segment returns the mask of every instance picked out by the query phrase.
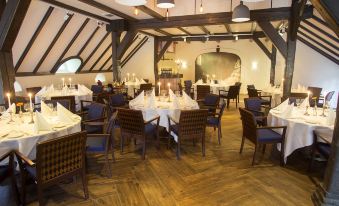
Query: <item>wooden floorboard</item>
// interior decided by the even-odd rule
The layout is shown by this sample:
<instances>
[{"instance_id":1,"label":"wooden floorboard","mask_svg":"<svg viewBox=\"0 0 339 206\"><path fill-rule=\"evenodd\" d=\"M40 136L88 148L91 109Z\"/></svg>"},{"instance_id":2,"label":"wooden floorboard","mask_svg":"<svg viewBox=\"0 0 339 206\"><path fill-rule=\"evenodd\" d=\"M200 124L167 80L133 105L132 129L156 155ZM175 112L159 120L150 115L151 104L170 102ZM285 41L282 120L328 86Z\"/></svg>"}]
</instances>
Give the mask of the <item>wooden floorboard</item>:
<instances>
[{"instance_id":1,"label":"wooden floorboard","mask_svg":"<svg viewBox=\"0 0 339 206\"><path fill-rule=\"evenodd\" d=\"M147 154L145 162L141 160L140 149L132 143L126 147L124 154L120 154L117 147L115 152L116 162L112 164L113 172L112 178L105 177L106 171L104 165L104 158L100 156L89 156L88 161L88 174L90 199L83 200L83 194L80 180L74 183L62 184L51 188L46 191L46 198L48 205L81 205L85 206L114 205L153 205L157 206L188 205L296 205L312 205L311 195L315 188L314 184L311 180L307 171L308 160L302 154L298 152L290 157L287 166L283 168L279 166L279 153L271 147L267 148L264 156L260 154L257 158L258 164L252 168L251 163L253 152L253 145L247 141L244 148L243 154L239 154L242 129L238 111L232 103L230 109L226 110L222 119L222 131L223 135L221 147L217 142L217 132L209 128L206 133L206 157L201 157L201 146L198 142L195 147L191 142L185 142L182 147L182 159L178 161L175 157L174 147L168 150L166 146L167 141L163 141L159 151L152 142L147 145ZM11 200L8 184L0 186L0 197L5 205L15 205ZM28 205L37 205L35 187L30 184L29 189Z\"/></svg>"}]
</instances>

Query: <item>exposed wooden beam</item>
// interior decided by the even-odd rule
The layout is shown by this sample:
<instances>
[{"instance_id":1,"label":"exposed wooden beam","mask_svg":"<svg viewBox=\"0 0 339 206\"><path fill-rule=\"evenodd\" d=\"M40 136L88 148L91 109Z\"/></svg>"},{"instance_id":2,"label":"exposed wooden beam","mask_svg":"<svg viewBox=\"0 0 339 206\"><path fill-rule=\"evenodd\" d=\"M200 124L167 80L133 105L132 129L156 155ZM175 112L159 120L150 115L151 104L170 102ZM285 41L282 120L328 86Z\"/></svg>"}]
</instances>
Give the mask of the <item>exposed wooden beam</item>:
<instances>
[{"instance_id":1,"label":"exposed wooden beam","mask_svg":"<svg viewBox=\"0 0 339 206\"><path fill-rule=\"evenodd\" d=\"M15 72L17 72L21 65L31 48L34 43L45 25L47 21L52 13L54 9L53 7L49 7L34 33L24 50L17 62L15 66Z\"/></svg>"},{"instance_id":2,"label":"exposed wooden beam","mask_svg":"<svg viewBox=\"0 0 339 206\"><path fill-rule=\"evenodd\" d=\"M6 6L6 0L0 0L0 20L1 18L1 17Z\"/></svg>"},{"instance_id":3,"label":"exposed wooden beam","mask_svg":"<svg viewBox=\"0 0 339 206\"><path fill-rule=\"evenodd\" d=\"M148 40L148 37L145 36L133 49L128 55L125 59L122 60L121 64L121 68L123 68L128 62L142 47Z\"/></svg>"},{"instance_id":4,"label":"exposed wooden beam","mask_svg":"<svg viewBox=\"0 0 339 206\"><path fill-rule=\"evenodd\" d=\"M100 26L97 26L95 30L94 30L90 36L86 41L79 51L78 50L77 56L81 56L82 52L84 51L87 46L91 41L100 28Z\"/></svg>"},{"instance_id":5,"label":"exposed wooden beam","mask_svg":"<svg viewBox=\"0 0 339 206\"><path fill-rule=\"evenodd\" d=\"M153 61L154 65L154 71L155 83L159 82L158 66L158 56L159 42L160 44L158 37L154 37L154 63ZM155 90L157 90L157 87L155 87ZM160 91L157 92L160 94Z\"/></svg>"},{"instance_id":6,"label":"exposed wooden beam","mask_svg":"<svg viewBox=\"0 0 339 206\"><path fill-rule=\"evenodd\" d=\"M199 29L203 31L204 33L208 35L211 34L209 30L204 26L199 26Z\"/></svg>"},{"instance_id":7,"label":"exposed wooden beam","mask_svg":"<svg viewBox=\"0 0 339 206\"><path fill-rule=\"evenodd\" d=\"M131 21L136 21L137 19L133 17L123 13L110 7L93 0L77 0L79 1L86 4L101 10L117 16Z\"/></svg>"},{"instance_id":8,"label":"exposed wooden beam","mask_svg":"<svg viewBox=\"0 0 339 206\"><path fill-rule=\"evenodd\" d=\"M164 46L163 46L159 52L159 54L157 54L157 58L156 59L157 63L159 62L164 55L167 50L172 43L172 41L167 41Z\"/></svg>"},{"instance_id":9,"label":"exposed wooden beam","mask_svg":"<svg viewBox=\"0 0 339 206\"><path fill-rule=\"evenodd\" d=\"M140 20L137 22L132 22L131 25L134 29L141 30L151 29L158 28L168 28L187 27L192 26L211 25L228 23L232 23L231 19L232 17L232 12L223 12L221 13L214 13L194 15L178 16L169 17L166 21L155 19L148 19ZM284 8L275 8L269 9L251 10L250 12L252 22L253 21L274 21L288 19L291 13L290 7L286 7ZM307 6L304 13L303 18L308 18L312 17L312 13L313 11L311 6Z\"/></svg>"},{"instance_id":10,"label":"exposed wooden beam","mask_svg":"<svg viewBox=\"0 0 339 206\"><path fill-rule=\"evenodd\" d=\"M272 45L271 60L270 78L270 84L273 85L275 84L275 74L276 60L277 50L274 45Z\"/></svg>"},{"instance_id":11,"label":"exposed wooden beam","mask_svg":"<svg viewBox=\"0 0 339 206\"><path fill-rule=\"evenodd\" d=\"M73 7L67 4L65 4L55 0L39 0L47 3L49 3L48 4L56 6L64 9L67 10L78 13L91 18L96 19L100 21L107 22L108 24L111 20L95 14L88 12L84 10L78 9L80 8Z\"/></svg>"},{"instance_id":12,"label":"exposed wooden beam","mask_svg":"<svg viewBox=\"0 0 339 206\"><path fill-rule=\"evenodd\" d=\"M290 37L292 41L296 41L297 36L297 32L301 21L307 0L299 0L298 3L294 3L297 5L291 7L293 11L292 10L291 19L289 23L288 28L290 33Z\"/></svg>"},{"instance_id":13,"label":"exposed wooden beam","mask_svg":"<svg viewBox=\"0 0 339 206\"><path fill-rule=\"evenodd\" d=\"M328 13L327 9L322 2L323 1L317 0L310 0L312 4L322 17L329 26L335 33L337 36L338 38L339 36L339 27L336 21L334 16L329 12Z\"/></svg>"},{"instance_id":14,"label":"exposed wooden beam","mask_svg":"<svg viewBox=\"0 0 339 206\"><path fill-rule=\"evenodd\" d=\"M137 32L150 36L155 36L155 35L145 31L140 30Z\"/></svg>"},{"instance_id":15,"label":"exposed wooden beam","mask_svg":"<svg viewBox=\"0 0 339 206\"><path fill-rule=\"evenodd\" d=\"M161 29L154 29L154 31L155 31L162 34L166 36L171 36L173 35Z\"/></svg>"},{"instance_id":16,"label":"exposed wooden beam","mask_svg":"<svg viewBox=\"0 0 339 206\"><path fill-rule=\"evenodd\" d=\"M112 62L113 80L116 81L120 81L121 79L119 70L120 70L121 60L120 62L121 56L119 59L119 50L118 52L121 42L121 31L113 31L112 34ZM130 31L130 33L127 32L124 38L125 41L126 35L127 35L131 36L127 38L132 39L133 39L132 31ZM124 46L127 47L131 44Z\"/></svg>"},{"instance_id":17,"label":"exposed wooden beam","mask_svg":"<svg viewBox=\"0 0 339 206\"><path fill-rule=\"evenodd\" d=\"M183 32L183 33L189 35L193 35L185 29L181 27L177 27L177 29L178 29Z\"/></svg>"},{"instance_id":18,"label":"exposed wooden beam","mask_svg":"<svg viewBox=\"0 0 339 206\"><path fill-rule=\"evenodd\" d=\"M258 21L258 24L266 35L272 42L279 51L284 57L286 60L287 54L287 44L285 41L278 33L271 23L267 21Z\"/></svg>"},{"instance_id":19,"label":"exposed wooden beam","mask_svg":"<svg viewBox=\"0 0 339 206\"><path fill-rule=\"evenodd\" d=\"M59 29L56 35L45 52L41 58L33 71L33 73L37 73L37 72L44 61L49 54L52 49L67 26L73 17L74 14L69 14L69 17L67 19Z\"/></svg>"},{"instance_id":20,"label":"exposed wooden beam","mask_svg":"<svg viewBox=\"0 0 339 206\"><path fill-rule=\"evenodd\" d=\"M327 23L318 17L314 15L313 14L312 19L313 19L324 26L330 29L328 23Z\"/></svg>"},{"instance_id":21,"label":"exposed wooden beam","mask_svg":"<svg viewBox=\"0 0 339 206\"><path fill-rule=\"evenodd\" d=\"M12 0L8 1L3 11L3 13L0 20L0 50L2 51L6 51L11 52L14 43L18 34L23 21L26 15L28 9L31 2L31 0Z\"/></svg>"},{"instance_id":22,"label":"exposed wooden beam","mask_svg":"<svg viewBox=\"0 0 339 206\"><path fill-rule=\"evenodd\" d=\"M102 65L99 69L98 71L102 71L103 69L111 59L113 57L109 56Z\"/></svg>"},{"instance_id":23,"label":"exposed wooden beam","mask_svg":"<svg viewBox=\"0 0 339 206\"><path fill-rule=\"evenodd\" d=\"M81 65L76 72L77 73L81 72L82 70L91 58L103 43L106 39L109 36L110 32L107 32L96 46L92 51L87 57L83 63Z\"/></svg>"},{"instance_id":24,"label":"exposed wooden beam","mask_svg":"<svg viewBox=\"0 0 339 206\"><path fill-rule=\"evenodd\" d=\"M322 29L315 25L311 22L308 20L303 20L304 23L316 30L329 38L339 44L339 42L338 38L330 34Z\"/></svg>"},{"instance_id":25,"label":"exposed wooden beam","mask_svg":"<svg viewBox=\"0 0 339 206\"><path fill-rule=\"evenodd\" d=\"M271 55L271 53L263 43L256 37L253 38L253 39L259 47L266 55L270 60L271 58L272 53Z\"/></svg>"},{"instance_id":26,"label":"exposed wooden beam","mask_svg":"<svg viewBox=\"0 0 339 206\"><path fill-rule=\"evenodd\" d=\"M224 24L226 31L230 34L232 34L232 30L229 24Z\"/></svg>"},{"instance_id":27,"label":"exposed wooden beam","mask_svg":"<svg viewBox=\"0 0 339 206\"><path fill-rule=\"evenodd\" d=\"M111 43L110 43L98 58L93 64L89 70L90 71L92 71L95 67L106 54L109 50L111 47Z\"/></svg>"},{"instance_id":28,"label":"exposed wooden beam","mask_svg":"<svg viewBox=\"0 0 339 206\"><path fill-rule=\"evenodd\" d=\"M154 18L159 19L164 19L164 16L160 14L146 6L142 5L143 6L137 6L136 8Z\"/></svg>"},{"instance_id":29,"label":"exposed wooden beam","mask_svg":"<svg viewBox=\"0 0 339 206\"><path fill-rule=\"evenodd\" d=\"M117 49L117 56L118 60L122 60L121 59L127 50L133 42L133 40L137 33L138 32L134 30L130 30L129 32L128 30L120 44L119 45Z\"/></svg>"},{"instance_id":30,"label":"exposed wooden beam","mask_svg":"<svg viewBox=\"0 0 339 206\"><path fill-rule=\"evenodd\" d=\"M1 97L0 102L2 102L3 98L4 98L6 93L11 93L11 96L14 97L15 95L14 85L15 79L15 74L14 70L13 61L12 52L4 51L0 51L0 97Z\"/></svg>"},{"instance_id":31,"label":"exposed wooden beam","mask_svg":"<svg viewBox=\"0 0 339 206\"><path fill-rule=\"evenodd\" d=\"M48 72L40 72L36 73L30 72L19 72L14 76L19 77L35 76L41 76L54 75ZM95 70L91 71L83 71L78 74L82 74L95 73L111 72L109 71L104 70L102 71L98 71Z\"/></svg>"},{"instance_id":32,"label":"exposed wooden beam","mask_svg":"<svg viewBox=\"0 0 339 206\"><path fill-rule=\"evenodd\" d=\"M88 18L86 18L86 19L78 30L76 34L73 37L66 47L63 52L58 59L51 70L50 73L54 73L56 72L61 61L62 61L66 54L72 46L81 33L88 23L90 19Z\"/></svg>"}]
</instances>

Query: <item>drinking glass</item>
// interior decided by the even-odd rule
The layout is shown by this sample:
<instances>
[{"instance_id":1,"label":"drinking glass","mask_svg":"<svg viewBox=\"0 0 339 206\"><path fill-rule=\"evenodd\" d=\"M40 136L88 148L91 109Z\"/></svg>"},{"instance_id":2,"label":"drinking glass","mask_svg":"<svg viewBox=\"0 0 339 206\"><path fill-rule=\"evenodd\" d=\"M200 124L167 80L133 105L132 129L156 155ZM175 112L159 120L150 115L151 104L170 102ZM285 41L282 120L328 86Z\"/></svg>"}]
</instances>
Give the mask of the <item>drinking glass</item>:
<instances>
[{"instance_id":1,"label":"drinking glass","mask_svg":"<svg viewBox=\"0 0 339 206\"><path fill-rule=\"evenodd\" d=\"M6 110L5 106L0 106L0 114L4 113Z\"/></svg>"},{"instance_id":2,"label":"drinking glass","mask_svg":"<svg viewBox=\"0 0 339 206\"><path fill-rule=\"evenodd\" d=\"M30 106L30 104L29 103L25 103L24 106L24 112L29 112Z\"/></svg>"}]
</instances>

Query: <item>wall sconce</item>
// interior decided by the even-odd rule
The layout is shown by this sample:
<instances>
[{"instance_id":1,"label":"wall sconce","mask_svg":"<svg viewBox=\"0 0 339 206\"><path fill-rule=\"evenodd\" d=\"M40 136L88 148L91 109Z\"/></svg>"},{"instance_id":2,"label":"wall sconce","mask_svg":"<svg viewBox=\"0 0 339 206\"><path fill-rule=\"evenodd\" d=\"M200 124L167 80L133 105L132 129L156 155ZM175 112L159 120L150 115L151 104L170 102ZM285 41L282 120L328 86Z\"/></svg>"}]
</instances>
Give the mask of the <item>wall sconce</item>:
<instances>
[{"instance_id":1,"label":"wall sconce","mask_svg":"<svg viewBox=\"0 0 339 206\"><path fill-rule=\"evenodd\" d=\"M252 70L257 70L258 64L258 62L254 61L252 63Z\"/></svg>"}]
</instances>

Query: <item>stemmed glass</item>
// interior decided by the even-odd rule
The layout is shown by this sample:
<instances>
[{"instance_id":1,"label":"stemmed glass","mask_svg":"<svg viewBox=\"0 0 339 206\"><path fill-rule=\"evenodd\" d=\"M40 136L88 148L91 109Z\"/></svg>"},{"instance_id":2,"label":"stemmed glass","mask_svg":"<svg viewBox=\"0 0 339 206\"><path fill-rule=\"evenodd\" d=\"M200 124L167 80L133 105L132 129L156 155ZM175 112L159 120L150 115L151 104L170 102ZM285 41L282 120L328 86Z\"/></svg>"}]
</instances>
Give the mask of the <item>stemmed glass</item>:
<instances>
[{"instance_id":1,"label":"stemmed glass","mask_svg":"<svg viewBox=\"0 0 339 206\"><path fill-rule=\"evenodd\" d=\"M1 113L0 119L2 115L6 110L5 106L0 106L0 115Z\"/></svg>"},{"instance_id":2,"label":"stemmed glass","mask_svg":"<svg viewBox=\"0 0 339 206\"><path fill-rule=\"evenodd\" d=\"M30 106L30 104L29 103L25 103L24 106L24 112L29 112Z\"/></svg>"}]
</instances>

